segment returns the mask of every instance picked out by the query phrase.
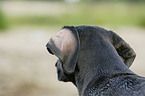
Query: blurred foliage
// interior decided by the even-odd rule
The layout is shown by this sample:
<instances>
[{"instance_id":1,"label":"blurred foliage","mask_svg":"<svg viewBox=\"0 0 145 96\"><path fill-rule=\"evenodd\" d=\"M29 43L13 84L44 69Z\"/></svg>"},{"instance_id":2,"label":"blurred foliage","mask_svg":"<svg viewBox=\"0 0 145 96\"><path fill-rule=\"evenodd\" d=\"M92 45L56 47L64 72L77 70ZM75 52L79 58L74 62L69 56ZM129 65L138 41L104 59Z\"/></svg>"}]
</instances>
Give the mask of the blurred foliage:
<instances>
[{"instance_id":1,"label":"blurred foliage","mask_svg":"<svg viewBox=\"0 0 145 96\"><path fill-rule=\"evenodd\" d=\"M1 9L0 10L0 30L4 30L7 28L7 25L5 16ZM0 31L0 32L1 32L2 31Z\"/></svg>"},{"instance_id":2,"label":"blurred foliage","mask_svg":"<svg viewBox=\"0 0 145 96\"><path fill-rule=\"evenodd\" d=\"M104 25L121 26L119 25L126 26L141 26L145 27L145 14L144 10L145 8L145 4L143 3L126 3L122 2L116 3L111 2L103 3L105 2L102 2L98 3L73 3L74 8L78 9L76 10L74 9L75 11L71 13L71 12L67 12L63 14L59 15L52 16L50 15L41 16L31 15L31 16L28 14L24 16L21 16L9 17L9 23L12 25L24 25L29 26L27 25L42 26L54 26L73 25L97 25L101 26ZM69 11L69 7L68 6L68 11ZM69 6L69 5L70 4L66 5Z\"/></svg>"},{"instance_id":3,"label":"blurred foliage","mask_svg":"<svg viewBox=\"0 0 145 96\"><path fill-rule=\"evenodd\" d=\"M145 27L145 16L141 18L140 19L139 25L143 27Z\"/></svg>"}]
</instances>

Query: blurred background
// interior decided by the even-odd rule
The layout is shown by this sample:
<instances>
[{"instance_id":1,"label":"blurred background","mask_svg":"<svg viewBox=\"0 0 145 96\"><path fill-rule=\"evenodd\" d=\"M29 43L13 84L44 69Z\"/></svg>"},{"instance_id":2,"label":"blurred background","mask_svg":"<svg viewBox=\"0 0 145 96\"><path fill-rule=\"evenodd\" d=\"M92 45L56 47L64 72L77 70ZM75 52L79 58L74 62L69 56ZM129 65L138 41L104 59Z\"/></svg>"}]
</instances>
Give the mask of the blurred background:
<instances>
[{"instance_id":1,"label":"blurred background","mask_svg":"<svg viewBox=\"0 0 145 96\"><path fill-rule=\"evenodd\" d=\"M56 57L49 54L46 49L45 46L49 39L65 25L94 25L103 27L107 29L112 30L121 36L125 41L129 43L131 47L135 50L137 56L133 64L130 68L131 70L141 76L145 76L145 62L144 64L145 56L145 0L39 0L0 0L0 96L78 96L77 90L73 84L60 82L57 80L57 76L55 66L54 66L57 59Z\"/></svg>"}]
</instances>

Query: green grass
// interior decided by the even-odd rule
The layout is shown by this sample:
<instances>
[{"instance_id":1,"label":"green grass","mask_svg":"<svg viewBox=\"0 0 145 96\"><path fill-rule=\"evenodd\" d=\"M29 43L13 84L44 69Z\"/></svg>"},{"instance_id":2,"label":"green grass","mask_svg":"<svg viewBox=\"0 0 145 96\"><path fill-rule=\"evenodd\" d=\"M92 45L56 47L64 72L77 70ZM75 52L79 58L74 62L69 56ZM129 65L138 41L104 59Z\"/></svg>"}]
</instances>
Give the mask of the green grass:
<instances>
[{"instance_id":1,"label":"green grass","mask_svg":"<svg viewBox=\"0 0 145 96\"><path fill-rule=\"evenodd\" d=\"M15 26L25 26L23 25L30 26L54 26L73 25L102 25L127 26L140 26L145 27L145 11L144 13L145 7L145 3L127 3L123 2L117 3L118 2L112 3L108 3L110 2L105 3L101 2L98 3L96 2L92 3L81 3L70 5L72 6L76 7L75 8L71 14L71 12L67 13L67 12L63 14L59 15L51 16L33 16L27 15L23 16L9 17L9 21L10 25ZM68 10L69 12L69 8L67 5Z\"/></svg>"},{"instance_id":2,"label":"green grass","mask_svg":"<svg viewBox=\"0 0 145 96\"><path fill-rule=\"evenodd\" d=\"M1 9L0 10L0 30L4 30L7 28L7 24L5 16ZM2 31L0 31L0 32L1 32Z\"/></svg>"}]
</instances>

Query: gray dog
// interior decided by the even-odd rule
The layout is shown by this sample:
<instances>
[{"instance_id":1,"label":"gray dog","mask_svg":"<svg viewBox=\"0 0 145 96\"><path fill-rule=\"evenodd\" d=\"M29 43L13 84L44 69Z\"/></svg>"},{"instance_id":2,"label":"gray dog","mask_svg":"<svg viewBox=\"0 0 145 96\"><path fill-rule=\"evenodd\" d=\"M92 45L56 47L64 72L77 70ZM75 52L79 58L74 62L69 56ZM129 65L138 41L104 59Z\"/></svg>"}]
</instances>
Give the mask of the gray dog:
<instances>
[{"instance_id":1,"label":"gray dog","mask_svg":"<svg viewBox=\"0 0 145 96\"><path fill-rule=\"evenodd\" d=\"M129 68L134 60L136 55L132 48L121 38L116 34L115 33L96 26L65 26L64 28L53 37L50 40L47 44L47 49L50 53L55 55L59 58L56 64L58 76L58 80L66 82L71 82L78 88L79 96L145 96L145 78L139 76L132 72Z\"/></svg>"}]
</instances>

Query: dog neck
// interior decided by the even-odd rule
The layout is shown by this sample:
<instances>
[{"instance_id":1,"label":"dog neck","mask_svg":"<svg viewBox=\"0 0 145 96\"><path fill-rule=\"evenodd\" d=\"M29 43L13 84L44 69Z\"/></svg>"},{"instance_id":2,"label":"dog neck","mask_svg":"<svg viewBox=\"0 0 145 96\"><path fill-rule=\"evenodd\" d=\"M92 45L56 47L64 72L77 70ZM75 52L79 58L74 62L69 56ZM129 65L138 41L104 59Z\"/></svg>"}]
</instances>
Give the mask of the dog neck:
<instances>
[{"instance_id":1,"label":"dog neck","mask_svg":"<svg viewBox=\"0 0 145 96\"><path fill-rule=\"evenodd\" d=\"M78 58L78 65L79 72L75 74L76 88L77 86L80 96L84 96L84 92L90 82L91 82L95 79L99 79L105 76L109 76L113 74L117 74L124 73L135 74L130 70L128 68L123 62L114 48L111 46L106 45L107 47L104 46L100 48L101 50L101 52L98 48L94 50L86 50L80 51L80 56L78 56L82 58ZM88 55L89 53L89 57ZM87 55L84 55L85 54Z\"/></svg>"}]
</instances>

